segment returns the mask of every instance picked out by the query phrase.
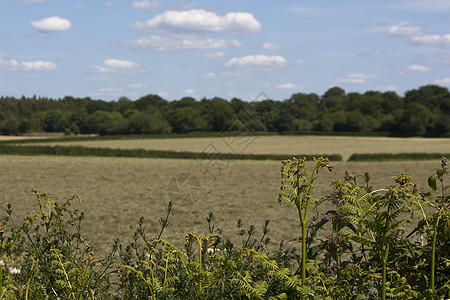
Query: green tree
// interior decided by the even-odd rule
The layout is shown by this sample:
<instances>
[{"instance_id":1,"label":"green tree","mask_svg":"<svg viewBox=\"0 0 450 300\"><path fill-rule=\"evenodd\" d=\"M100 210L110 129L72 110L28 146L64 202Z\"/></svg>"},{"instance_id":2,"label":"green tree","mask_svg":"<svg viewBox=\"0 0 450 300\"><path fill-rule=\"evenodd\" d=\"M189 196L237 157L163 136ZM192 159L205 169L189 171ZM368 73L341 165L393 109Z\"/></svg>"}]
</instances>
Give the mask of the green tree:
<instances>
[{"instance_id":1,"label":"green tree","mask_svg":"<svg viewBox=\"0 0 450 300\"><path fill-rule=\"evenodd\" d=\"M426 129L429 124L430 120L432 119L432 115L428 108L423 105L419 103L412 103L408 104L403 113L402 117L399 121L397 126L399 135L410 136L422 136L426 133Z\"/></svg>"},{"instance_id":2,"label":"green tree","mask_svg":"<svg viewBox=\"0 0 450 300\"><path fill-rule=\"evenodd\" d=\"M171 126L172 126L173 132L180 133L184 133L194 131L204 130L206 127L206 122L202 117L199 110L191 107L182 107L176 109L173 114L171 120L169 121Z\"/></svg>"},{"instance_id":3,"label":"green tree","mask_svg":"<svg viewBox=\"0 0 450 300\"><path fill-rule=\"evenodd\" d=\"M339 87L333 87L329 89L325 92L325 93L321 98L321 105L325 107L325 109L331 112L344 110L348 100L348 98L345 92L346 91Z\"/></svg>"},{"instance_id":4,"label":"green tree","mask_svg":"<svg viewBox=\"0 0 450 300\"><path fill-rule=\"evenodd\" d=\"M61 123L63 116L62 112L58 109L54 109L54 110L47 111L44 115L44 130L47 132L54 132L63 131L62 125Z\"/></svg>"},{"instance_id":5,"label":"green tree","mask_svg":"<svg viewBox=\"0 0 450 300\"><path fill-rule=\"evenodd\" d=\"M290 99L284 101L293 117L297 119L301 119L311 121L315 120L318 116L318 112L319 96L315 94L309 94L298 93L291 95Z\"/></svg>"},{"instance_id":6,"label":"green tree","mask_svg":"<svg viewBox=\"0 0 450 300\"><path fill-rule=\"evenodd\" d=\"M216 131L220 131L225 130L227 126L229 126L234 119L236 119L236 114L229 102L223 99L215 97L217 98L212 99L209 106L207 113L207 119L211 130Z\"/></svg>"}]
</instances>

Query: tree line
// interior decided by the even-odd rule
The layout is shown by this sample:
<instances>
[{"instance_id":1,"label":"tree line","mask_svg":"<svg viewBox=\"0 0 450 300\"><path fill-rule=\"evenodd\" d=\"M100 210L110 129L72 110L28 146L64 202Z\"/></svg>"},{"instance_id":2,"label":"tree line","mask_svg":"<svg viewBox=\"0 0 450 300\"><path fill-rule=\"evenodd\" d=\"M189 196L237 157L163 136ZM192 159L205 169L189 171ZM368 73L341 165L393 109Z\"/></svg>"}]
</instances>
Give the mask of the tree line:
<instances>
[{"instance_id":1,"label":"tree line","mask_svg":"<svg viewBox=\"0 0 450 300\"><path fill-rule=\"evenodd\" d=\"M450 94L448 88L432 85L427 85L406 92L403 97L394 92L369 91L362 93L352 92L348 93L340 87L332 87L320 96L314 93L296 93L284 100L265 99L260 101L248 102L235 98L228 101L220 97L197 99L190 97L184 97L178 100L168 101L157 95L150 94L133 101L125 97L112 102L87 98L76 98L69 96L59 99L53 99L38 97L0 97L0 134L11 135L47 132L64 132L68 134L96 134L107 135L184 133L195 132L219 132L230 130L257 132L301 133L332 133L378 134L396 136L450 136Z\"/></svg>"}]
</instances>

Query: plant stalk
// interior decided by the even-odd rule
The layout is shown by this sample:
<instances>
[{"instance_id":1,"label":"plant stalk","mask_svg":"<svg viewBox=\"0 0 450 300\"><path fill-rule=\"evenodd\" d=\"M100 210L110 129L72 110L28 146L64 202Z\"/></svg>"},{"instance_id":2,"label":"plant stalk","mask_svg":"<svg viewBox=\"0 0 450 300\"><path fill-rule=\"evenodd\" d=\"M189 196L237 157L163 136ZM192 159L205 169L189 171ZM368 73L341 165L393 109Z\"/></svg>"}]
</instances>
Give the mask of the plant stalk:
<instances>
[{"instance_id":1,"label":"plant stalk","mask_svg":"<svg viewBox=\"0 0 450 300\"><path fill-rule=\"evenodd\" d=\"M436 220L434 226L434 230L432 242L431 259L431 287L430 287L433 292L435 291L435 268L436 244L437 235L438 227L440 217L439 214L436 218Z\"/></svg>"}]
</instances>

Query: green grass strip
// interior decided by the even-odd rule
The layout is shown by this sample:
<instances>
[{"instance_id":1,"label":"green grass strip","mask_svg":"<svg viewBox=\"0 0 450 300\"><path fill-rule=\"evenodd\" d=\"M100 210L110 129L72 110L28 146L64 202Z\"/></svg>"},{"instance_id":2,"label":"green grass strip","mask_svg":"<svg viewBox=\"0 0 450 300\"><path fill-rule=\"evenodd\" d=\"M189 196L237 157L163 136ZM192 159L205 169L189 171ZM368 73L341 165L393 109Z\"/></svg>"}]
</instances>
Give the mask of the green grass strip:
<instances>
[{"instance_id":1,"label":"green grass strip","mask_svg":"<svg viewBox=\"0 0 450 300\"><path fill-rule=\"evenodd\" d=\"M67 156L91 156L114 157L159 158L184 159L200 159L223 160L275 160L280 161L292 157L292 155L272 154L247 154L225 153L181 152L157 150L133 149L123 149L99 148L76 146L38 146L20 145L0 144L0 155L23 155L27 156L40 155ZM330 155L323 154L321 155L295 155L298 157L305 157L309 159L322 156L330 159L330 161L342 161L342 156L334 154Z\"/></svg>"},{"instance_id":2,"label":"green grass strip","mask_svg":"<svg viewBox=\"0 0 450 300\"><path fill-rule=\"evenodd\" d=\"M352 154L348 160L349 161L361 162L372 161L400 161L430 160L441 159L443 155L446 157L450 157L450 154L434 153L395 153L397 154L391 153L373 153L371 154Z\"/></svg>"}]
</instances>

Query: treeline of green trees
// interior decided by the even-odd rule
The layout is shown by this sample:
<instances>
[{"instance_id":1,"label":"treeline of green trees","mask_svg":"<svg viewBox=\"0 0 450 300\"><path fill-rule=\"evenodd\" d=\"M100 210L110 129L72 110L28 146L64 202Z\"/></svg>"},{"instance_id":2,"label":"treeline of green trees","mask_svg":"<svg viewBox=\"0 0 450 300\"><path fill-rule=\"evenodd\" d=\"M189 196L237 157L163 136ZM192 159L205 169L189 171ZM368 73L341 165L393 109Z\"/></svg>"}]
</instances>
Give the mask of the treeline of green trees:
<instances>
[{"instance_id":1,"label":"treeline of green trees","mask_svg":"<svg viewBox=\"0 0 450 300\"><path fill-rule=\"evenodd\" d=\"M406 92L403 98L394 92L368 91L362 94L354 92L348 93L340 87L331 87L322 96L312 93L295 93L289 99L278 101L268 99L260 101L248 102L235 98L228 101L219 97L197 100L191 97L168 101L157 95L150 94L133 101L125 97L110 102L88 98L76 98L68 96L57 100L33 96L20 98L0 97L0 134L11 135L41 132L65 132L69 134L91 134L98 133L102 135L186 133L195 131L220 132L228 129L255 132L287 132L291 133L328 132L338 132L368 134L386 134L396 136L448 136L450 132L450 94L448 89L435 85L427 85Z\"/></svg>"}]
</instances>

